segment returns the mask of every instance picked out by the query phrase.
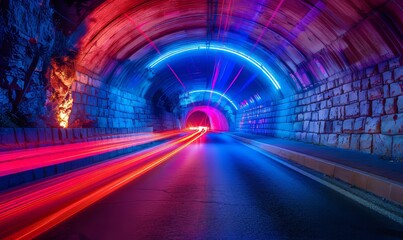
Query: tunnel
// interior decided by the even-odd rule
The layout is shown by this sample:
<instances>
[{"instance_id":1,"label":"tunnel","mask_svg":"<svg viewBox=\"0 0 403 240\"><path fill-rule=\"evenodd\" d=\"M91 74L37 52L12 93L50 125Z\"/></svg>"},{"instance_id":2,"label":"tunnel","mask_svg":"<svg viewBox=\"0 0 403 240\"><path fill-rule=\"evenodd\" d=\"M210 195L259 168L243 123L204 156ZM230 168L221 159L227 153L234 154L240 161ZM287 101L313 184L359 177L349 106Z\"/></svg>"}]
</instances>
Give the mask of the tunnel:
<instances>
[{"instance_id":1,"label":"tunnel","mask_svg":"<svg viewBox=\"0 0 403 240\"><path fill-rule=\"evenodd\" d=\"M1 0L0 8L0 239L7 239L351 239L400 239L403 235L403 153L402 2L398 0L202 0Z\"/></svg>"},{"instance_id":2,"label":"tunnel","mask_svg":"<svg viewBox=\"0 0 403 240\"><path fill-rule=\"evenodd\" d=\"M211 128L210 120L208 115L204 112L200 111L193 111L195 112L191 113L187 119L186 123L186 127L189 128L202 127Z\"/></svg>"}]
</instances>

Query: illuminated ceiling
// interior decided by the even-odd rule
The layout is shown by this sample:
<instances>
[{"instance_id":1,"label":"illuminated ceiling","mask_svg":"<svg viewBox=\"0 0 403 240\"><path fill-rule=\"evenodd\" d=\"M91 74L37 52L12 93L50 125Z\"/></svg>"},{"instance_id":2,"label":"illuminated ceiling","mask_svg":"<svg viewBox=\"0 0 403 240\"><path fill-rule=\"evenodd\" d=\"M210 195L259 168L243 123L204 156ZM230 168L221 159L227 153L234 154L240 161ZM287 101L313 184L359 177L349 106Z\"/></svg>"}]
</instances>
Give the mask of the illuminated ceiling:
<instances>
[{"instance_id":1,"label":"illuminated ceiling","mask_svg":"<svg viewBox=\"0 0 403 240\"><path fill-rule=\"evenodd\" d=\"M78 22L71 36L72 41L80 53L78 63L81 69L101 77L103 81L115 86L128 89L148 98L152 98L157 93L168 101L172 101L185 92L202 89L219 91L229 97L240 107L241 102L251 100L256 93L264 100L278 99L309 87L335 74L349 70L358 70L402 54L400 27L402 23L399 1L375 0L345 0L329 1L307 0L303 1L291 0L247 0L201 1L175 0L165 1L107 0L109 1L93 1L91 7L71 22ZM202 46L210 51L191 51L173 56L166 59L153 69L149 68L150 64L170 52L196 45ZM253 59L258 59L256 64L243 57L234 57L228 52L211 49L212 46L226 47L242 53ZM261 62L269 74L273 74L273 80L258 66Z\"/></svg>"}]
</instances>

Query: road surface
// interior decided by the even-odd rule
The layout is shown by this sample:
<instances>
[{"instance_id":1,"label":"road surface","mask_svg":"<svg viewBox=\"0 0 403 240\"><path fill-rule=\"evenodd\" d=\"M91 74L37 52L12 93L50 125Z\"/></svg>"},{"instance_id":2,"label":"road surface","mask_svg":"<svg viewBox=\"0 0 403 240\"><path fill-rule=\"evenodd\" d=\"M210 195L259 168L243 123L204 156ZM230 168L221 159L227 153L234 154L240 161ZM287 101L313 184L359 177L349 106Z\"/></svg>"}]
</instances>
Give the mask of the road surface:
<instances>
[{"instance_id":1,"label":"road surface","mask_svg":"<svg viewBox=\"0 0 403 240\"><path fill-rule=\"evenodd\" d=\"M401 226L354 202L318 183L277 163L266 156L252 150L224 134L208 133L168 161L103 199L41 236L41 239L213 239L401 239L403 230Z\"/></svg>"}]
</instances>

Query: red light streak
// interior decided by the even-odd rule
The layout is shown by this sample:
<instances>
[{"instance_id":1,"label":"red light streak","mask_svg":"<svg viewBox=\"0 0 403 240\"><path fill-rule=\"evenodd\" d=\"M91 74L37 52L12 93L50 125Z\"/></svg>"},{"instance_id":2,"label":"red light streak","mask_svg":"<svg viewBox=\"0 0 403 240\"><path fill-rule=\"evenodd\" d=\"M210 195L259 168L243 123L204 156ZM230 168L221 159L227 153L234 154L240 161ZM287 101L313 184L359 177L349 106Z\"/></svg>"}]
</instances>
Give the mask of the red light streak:
<instances>
[{"instance_id":1,"label":"red light streak","mask_svg":"<svg viewBox=\"0 0 403 240\"><path fill-rule=\"evenodd\" d=\"M133 24L135 29L143 36L154 49L160 56L161 54L161 53L157 46L155 44L147 34L143 31L141 29L136 23L129 15L125 13L124 16L129 19L129 21ZM186 88L185 86L176 73L171 67L168 63L167 65L177 80L185 90L186 92Z\"/></svg>"},{"instance_id":2,"label":"red light streak","mask_svg":"<svg viewBox=\"0 0 403 240\"><path fill-rule=\"evenodd\" d=\"M186 91L186 87L185 86L176 73L168 63L167 65L171 71L174 75L177 80L182 86Z\"/></svg>"},{"instance_id":3,"label":"red light streak","mask_svg":"<svg viewBox=\"0 0 403 240\"><path fill-rule=\"evenodd\" d=\"M266 32L268 28L268 27L271 23L274 18L277 14L284 1L285 0L281 0L277 6L275 10L272 15L268 21L265 26L255 43L253 47L252 52L256 47L257 45L261 40L263 36Z\"/></svg>"},{"instance_id":4,"label":"red light streak","mask_svg":"<svg viewBox=\"0 0 403 240\"><path fill-rule=\"evenodd\" d=\"M123 15L133 24L135 29L144 37L155 50L159 55L160 53L160 52L156 45L154 43L146 33L140 29L140 28L132 18L126 13Z\"/></svg>"},{"instance_id":5,"label":"red light streak","mask_svg":"<svg viewBox=\"0 0 403 240\"><path fill-rule=\"evenodd\" d=\"M203 128L201 130L159 146L137 153L122 157L116 158L110 161L47 180L4 194L0 196L0 220L2 227L0 231L0 237L8 236L4 239L31 239L46 231L97 201L169 159L171 157L199 138L206 132Z\"/></svg>"},{"instance_id":6,"label":"red light streak","mask_svg":"<svg viewBox=\"0 0 403 240\"><path fill-rule=\"evenodd\" d=\"M103 140L90 142L70 144L59 146L42 147L37 149L21 150L4 153L0 153L0 176L3 176L39 168L62 163L74 160L81 158L93 156L121 149L135 146L175 136L179 134L179 131L170 131L168 132L150 135L138 135L127 137L107 140Z\"/></svg>"}]
</instances>

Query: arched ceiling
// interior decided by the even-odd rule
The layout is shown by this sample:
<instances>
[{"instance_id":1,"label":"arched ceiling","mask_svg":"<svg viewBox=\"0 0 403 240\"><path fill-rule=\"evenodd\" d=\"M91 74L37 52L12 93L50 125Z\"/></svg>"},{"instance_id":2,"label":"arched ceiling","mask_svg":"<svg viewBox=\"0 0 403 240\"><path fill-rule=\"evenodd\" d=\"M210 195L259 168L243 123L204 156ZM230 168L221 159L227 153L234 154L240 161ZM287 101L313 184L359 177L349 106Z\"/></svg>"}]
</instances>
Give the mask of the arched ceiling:
<instances>
[{"instance_id":1,"label":"arched ceiling","mask_svg":"<svg viewBox=\"0 0 403 240\"><path fill-rule=\"evenodd\" d=\"M238 105L257 94L265 100L277 99L304 89L337 73L349 70L358 70L400 55L402 51L400 26L402 26L401 2L397 0L342 0L332 1L310 0L226 0L219 1L157 0L150 1L138 0L87 1L90 9L81 15L71 37L72 42L79 51L78 65L97 75L110 84L135 91L146 97L151 97L158 92L168 98L182 94L187 91L196 90L200 88L217 90L231 96ZM223 53L212 51L205 53L187 53L173 57L151 72L146 67L155 59L168 52L192 44L203 44L207 47L213 44L229 46L263 62L281 85L281 89L275 89L259 71L246 62ZM240 70L241 71L233 86L228 89ZM220 81L215 80L216 68L219 76Z\"/></svg>"}]
</instances>

